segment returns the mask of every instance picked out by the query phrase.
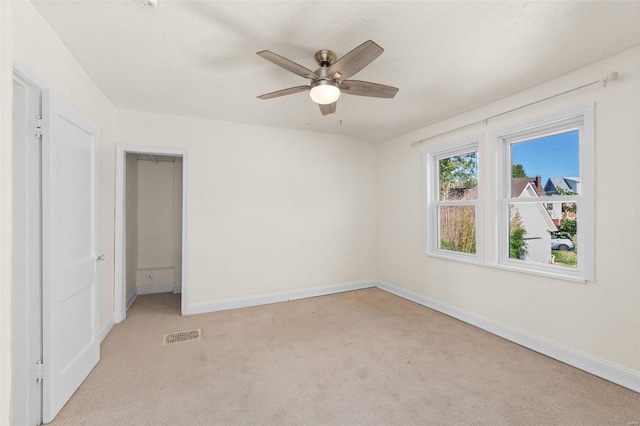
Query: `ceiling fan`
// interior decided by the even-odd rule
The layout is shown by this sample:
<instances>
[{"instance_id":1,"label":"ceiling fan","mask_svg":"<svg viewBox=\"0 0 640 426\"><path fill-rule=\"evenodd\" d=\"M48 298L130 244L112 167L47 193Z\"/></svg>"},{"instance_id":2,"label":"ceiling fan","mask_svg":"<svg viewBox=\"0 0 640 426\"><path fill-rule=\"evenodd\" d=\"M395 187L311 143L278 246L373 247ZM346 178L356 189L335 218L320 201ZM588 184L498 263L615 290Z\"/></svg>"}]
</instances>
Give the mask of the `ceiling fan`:
<instances>
[{"instance_id":1,"label":"ceiling fan","mask_svg":"<svg viewBox=\"0 0 640 426\"><path fill-rule=\"evenodd\" d=\"M399 90L398 88L370 82L348 79L357 73L383 53L384 49L369 39L338 60L336 53L330 50L320 50L315 53L315 60L321 67L314 72L292 61L267 50L258 52L257 55L295 74L311 80L311 84L289 88L261 95L256 98L264 100L297 93L308 91L312 100L318 104L323 115L335 113L337 101L341 93L353 95L383 98L393 98Z\"/></svg>"}]
</instances>

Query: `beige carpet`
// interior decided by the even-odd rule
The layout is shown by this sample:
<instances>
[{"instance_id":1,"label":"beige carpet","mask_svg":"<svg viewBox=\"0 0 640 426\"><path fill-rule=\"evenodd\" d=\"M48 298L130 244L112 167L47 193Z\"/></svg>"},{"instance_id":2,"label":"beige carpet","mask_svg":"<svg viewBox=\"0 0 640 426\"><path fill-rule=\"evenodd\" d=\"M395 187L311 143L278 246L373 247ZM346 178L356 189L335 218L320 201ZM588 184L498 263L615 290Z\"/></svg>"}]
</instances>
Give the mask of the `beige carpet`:
<instances>
[{"instance_id":1,"label":"beige carpet","mask_svg":"<svg viewBox=\"0 0 640 426\"><path fill-rule=\"evenodd\" d=\"M548 424L577 425L624 425L640 421L640 395L536 353L444 315L374 288L341 294L237 310L183 317L179 316L180 296L169 294L139 296L124 322L115 326L102 345L102 360L57 417L54 425L248 425L263 424L315 425L324 424L359 425L388 424L400 425L431 424L537 425ZM164 333L201 327L203 340L162 346Z\"/></svg>"}]
</instances>

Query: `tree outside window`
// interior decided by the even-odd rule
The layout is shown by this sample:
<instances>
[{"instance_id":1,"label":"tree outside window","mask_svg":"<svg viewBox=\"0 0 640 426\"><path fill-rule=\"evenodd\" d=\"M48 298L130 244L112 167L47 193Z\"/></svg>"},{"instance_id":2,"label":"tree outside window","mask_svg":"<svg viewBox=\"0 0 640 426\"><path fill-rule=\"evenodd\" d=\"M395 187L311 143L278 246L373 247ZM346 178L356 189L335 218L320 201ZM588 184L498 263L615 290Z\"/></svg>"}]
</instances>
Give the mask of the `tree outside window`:
<instances>
[{"instance_id":1,"label":"tree outside window","mask_svg":"<svg viewBox=\"0 0 640 426\"><path fill-rule=\"evenodd\" d=\"M439 200L442 204L439 208L439 231L440 235L439 244L440 249L472 254L476 253L476 210L474 205L466 205L465 201L478 200L478 158L477 151L473 151L439 159L438 164Z\"/></svg>"}]
</instances>

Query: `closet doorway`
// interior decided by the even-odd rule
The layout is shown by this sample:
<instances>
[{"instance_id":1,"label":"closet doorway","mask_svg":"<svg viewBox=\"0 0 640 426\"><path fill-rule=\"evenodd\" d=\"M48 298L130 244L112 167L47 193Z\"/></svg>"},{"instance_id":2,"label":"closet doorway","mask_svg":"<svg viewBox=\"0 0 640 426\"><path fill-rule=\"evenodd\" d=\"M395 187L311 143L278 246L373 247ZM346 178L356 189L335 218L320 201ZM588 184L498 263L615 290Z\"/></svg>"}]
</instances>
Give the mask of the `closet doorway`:
<instances>
[{"instance_id":1,"label":"closet doorway","mask_svg":"<svg viewBox=\"0 0 640 426\"><path fill-rule=\"evenodd\" d=\"M170 292L181 293L181 313L185 314L186 298L186 273L184 264L186 241L185 222L187 154L185 150L166 148L120 145L118 149L116 169L116 282L115 303L116 323L124 320L128 309L139 295Z\"/></svg>"}]
</instances>

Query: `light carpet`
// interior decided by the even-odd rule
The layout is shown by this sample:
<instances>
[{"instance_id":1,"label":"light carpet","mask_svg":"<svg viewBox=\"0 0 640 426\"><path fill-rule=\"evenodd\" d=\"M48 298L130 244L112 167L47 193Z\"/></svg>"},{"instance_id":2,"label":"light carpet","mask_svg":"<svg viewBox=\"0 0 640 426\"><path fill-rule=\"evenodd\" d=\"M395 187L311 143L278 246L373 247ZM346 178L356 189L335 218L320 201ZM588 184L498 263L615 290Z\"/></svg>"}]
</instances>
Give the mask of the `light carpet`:
<instances>
[{"instance_id":1,"label":"light carpet","mask_svg":"<svg viewBox=\"0 0 640 426\"><path fill-rule=\"evenodd\" d=\"M58 425L367 425L469 424L490 425L626 425L640 422L640 395L442 314L375 288L321 297L192 316L180 316L180 295L166 294L139 296L124 322L116 325L102 344L101 361L52 423ZM164 333L201 327L202 340L162 346Z\"/></svg>"}]
</instances>

